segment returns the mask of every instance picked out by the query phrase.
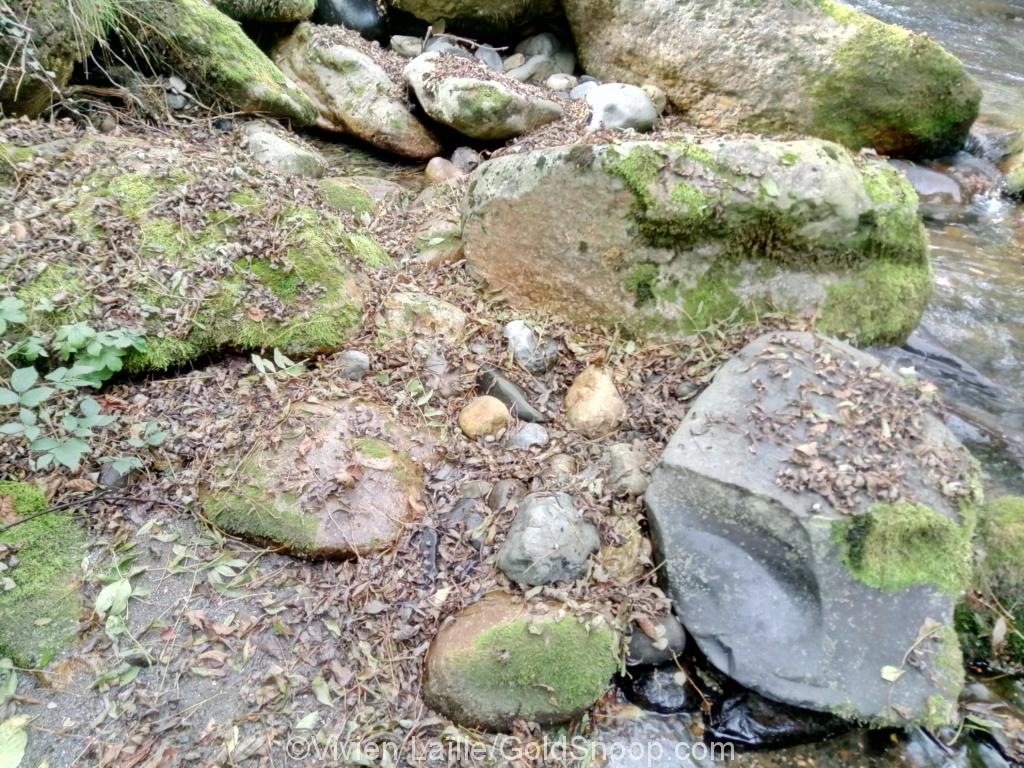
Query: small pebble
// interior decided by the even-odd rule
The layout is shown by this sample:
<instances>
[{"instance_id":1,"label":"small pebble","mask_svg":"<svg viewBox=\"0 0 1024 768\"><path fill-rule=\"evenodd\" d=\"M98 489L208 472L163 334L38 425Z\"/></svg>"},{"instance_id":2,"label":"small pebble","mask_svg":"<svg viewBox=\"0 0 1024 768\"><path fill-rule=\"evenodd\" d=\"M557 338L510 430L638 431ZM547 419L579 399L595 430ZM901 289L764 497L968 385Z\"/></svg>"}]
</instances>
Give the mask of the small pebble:
<instances>
[{"instance_id":1,"label":"small pebble","mask_svg":"<svg viewBox=\"0 0 1024 768\"><path fill-rule=\"evenodd\" d=\"M459 169L453 162L441 157L434 157L429 162L424 173L431 183L442 183L454 179L458 179L465 176L465 172Z\"/></svg>"},{"instance_id":2,"label":"small pebble","mask_svg":"<svg viewBox=\"0 0 1024 768\"><path fill-rule=\"evenodd\" d=\"M571 92L578 84L577 78L571 75L562 73L554 73L545 82L546 87L552 90L560 92Z\"/></svg>"},{"instance_id":3,"label":"small pebble","mask_svg":"<svg viewBox=\"0 0 1024 768\"><path fill-rule=\"evenodd\" d=\"M532 447L543 447L549 443L550 437L547 429L540 424L530 423L522 423L518 428L509 432L505 444L507 448L515 450L526 450Z\"/></svg>"},{"instance_id":4,"label":"small pebble","mask_svg":"<svg viewBox=\"0 0 1024 768\"><path fill-rule=\"evenodd\" d=\"M371 362L369 356L364 352L357 350L351 350L342 353L338 359L341 376L346 379L353 381L358 381L365 377L369 371Z\"/></svg>"}]
</instances>

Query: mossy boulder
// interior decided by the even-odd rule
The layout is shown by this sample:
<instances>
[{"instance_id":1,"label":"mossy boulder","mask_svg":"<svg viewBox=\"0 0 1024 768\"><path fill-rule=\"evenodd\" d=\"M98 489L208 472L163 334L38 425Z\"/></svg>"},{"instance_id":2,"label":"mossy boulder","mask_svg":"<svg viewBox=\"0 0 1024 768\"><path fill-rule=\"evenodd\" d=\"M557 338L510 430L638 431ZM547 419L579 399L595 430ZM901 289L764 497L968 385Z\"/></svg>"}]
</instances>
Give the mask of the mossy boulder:
<instances>
[{"instance_id":1,"label":"mossy boulder","mask_svg":"<svg viewBox=\"0 0 1024 768\"><path fill-rule=\"evenodd\" d=\"M269 444L247 445L241 455L223 457L201 497L204 512L210 521L227 532L253 542L277 546L290 553L304 557L333 560L366 555L392 547L421 513L422 465L433 460L436 448L429 436L412 433L391 422L382 412L368 406L341 402L320 404L304 403L282 427L282 440Z\"/></svg>"},{"instance_id":2,"label":"mossy boulder","mask_svg":"<svg viewBox=\"0 0 1024 768\"><path fill-rule=\"evenodd\" d=\"M971 542L980 497L979 470L933 408L931 388L914 380L905 381L874 358L843 343L808 333L770 333L750 343L719 370L709 387L693 402L655 470L645 497L657 564L678 616L710 662L744 686L777 701L885 727L920 723L933 727L953 721L963 678L962 658L953 623L953 608L971 579Z\"/></svg>"},{"instance_id":3,"label":"mossy boulder","mask_svg":"<svg viewBox=\"0 0 1024 768\"><path fill-rule=\"evenodd\" d=\"M288 119L300 126L311 125L317 117L316 107L245 34L239 24L203 0L118 0L123 10L120 21L141 58L146 61L154 61L239 111L267 114Z\"/></svg>"},{"instance_id":4,"label":"mossy boulder","mask_svg":"<svg viewBox=\"0 0 1024 768\"><path fill-rule=\"evenodd\" d=\"M876 160L853 156L837 144L816 140L781 142L762 139L720 139L701 143L682 136L672 141L562 147L500 157L480 165L471 178L463 214L466 260L485 280L516 304L546 308L576 321L621 325L630 332L663 335L689 334L725 322L750 321L767 311L816 321L823 331L864 345L902 342L916 327L933 288L925 233L918 215L916 194L901 173Z\"/></svg>"},{"instance_id":5,"label":"mossy boulder","mask_svg":"<svg viewBox=\"0 0 1024 768\"><path fill-rule=\"evenodd\" d=\"M957 627L968 660L1016 675L1024 672L1024 497L1005 496L988 501L979 511L976 544L976 564L973 588L956 610Z\"/></svg>"},{"instance_id":6,"label":"mossy boulder","mask_svg":"<svg viewBox=\"0 0 1024 768\"><path fill-rule=\"evenodd\" d=\"M430 117L465 136L479 140L506 140L531 131L561 118L564 110L541 90L496 73L481 62L438 52L428 52L417 57L405 67L404 78L414 92L419 103Z\"/></svg>"},{"instance_id":7,"label":"mossy boulder","mask_svg":"<svg viewBox=\"0 0 1024 768\"><path fill-rule=\"evenodd\" d=\"M47 109L60 95L60 90L67 85L75 65L87 56L95 43L106 36L117 17L117 3L113 0L92 0L88 3L81 3L77 13L69 11L66 0L13 0L4 8L12 14L4 19L5 25L0 31L0 58L5 64L0 90L0 117L35 116Z\"/></svg>"},{"instance_id":8,"label":"mossy boulder","mask_svg":"<svg viewBox=\"0 0 1024 768\"><path fill-rule=\"evenodd\" d=\"M14 294L27 303L29 331L45 335L66 324L84 322L99 330L130 329L145 336L146 351L132 352L125 364L132 371L164 369L227 350L280 351L297 360L344 348L362 319L362 270L387 266L389 256L368 236L353 229L321 205L315 182L266 173L239 150L227 147L212 148L151 138L146 140L91 135L80 139L49 162L17 167L26 205L37 193L54 199L51 217L33 221L33 236L14 244L13 260L0 278L0 291Z\"/></svg>"},{"instance_id":9,"label":"mossy boulder","mask_svg":"<svg viewBox=\"0 0 1024 768\"><path fill-rule=\"evenodd\" d=\"M8 565L0 577L13 583L13 589L0 588L0 657L8 657L18 666L26 668L42 668L76 637L81 609L81 565L85 552L85 535L69 513L51 513L33 517L46 510L48 505L40 489L32 484L0 481L0 525L8 525L19 520L24 521L0 533L0 562Z\"/></svg>"},{"instance_id":10,"label":"mossy boulder","mask_svg":"<svg viewBox=\"0 0 1024 768\"><path fill-rule=\"evenodd\" d=\"M236 20L274 23L303 21L309 19L316 9L317 4L316 0L213 0L213 5L227 15Z\"/></svg>"},{"instance_id":11,"label":"mossy boulder","mask_svg":"<svg viewBox=\"0 0 1024 768\"><path fill-rule=\"evenodd\" d=\"M684 3L673 0L566 0L564 4L586 71L602 79L661 86L675 107L696 123L720 128L782 133L798 132L840 142L852 148L871 147L883 153L913 157L939 156L959 149L978 113L981 91L959 61L931 39L881 22L834 0L770 0L753 5L745 0L700 0Z\"/></svg>"},{"instance_id":12,"label":"mossy boulder","mask_svg":"<svg viewBox=\"0 0 1024 768\"><path fill-rule=\"evenodd\" d=\"M558 5L555 0L388 0L389 5L431 23L444 20L453 29L475 34L505 32L557 11Z\"/></svg>"},{"instance_id":13,"label":"mossy boulder","mask_svg":"<svg viewBox=\"0 0 1024 768\"><path fill-rule=\"evenodd\" d=\"M382 150L412 159L426 160L439 153L441 148L435 137L411 111L403 87L389 75L384 64L397 68L402 60L394 53L362 39L357 33L338 27L303 22L273 49L272 54L275 61L298 85L317 107L316 126L324 130L354 136Z\"/></svg>"},{"instance_id":14,"label":"mossy boulder","mask_svg":"<svg viewBox=\"0 0 1024 768\"><path fill-rule=\"evenodd\" d=\"M1024 199L1024 150L1010 159L1007 168L1004 183L1004 191L1007 196L1019 200Z\"/></svg>"},{"instance_id":15,"label":"mossy boulder","mask_svg":"<svg viewBox=\"0 0 1024 768\"><path fill-rule=\"evenodd\" d=\"M607 691L620 659L620 637L601 616L578 616L569 607L550 602L527 602L504 593L491 593L444 625L432 643L425 662L422 694L426 704L462 726L508 731L517 719L548 725L567 722L590 708Z\"/></svg>"}]
</instances>

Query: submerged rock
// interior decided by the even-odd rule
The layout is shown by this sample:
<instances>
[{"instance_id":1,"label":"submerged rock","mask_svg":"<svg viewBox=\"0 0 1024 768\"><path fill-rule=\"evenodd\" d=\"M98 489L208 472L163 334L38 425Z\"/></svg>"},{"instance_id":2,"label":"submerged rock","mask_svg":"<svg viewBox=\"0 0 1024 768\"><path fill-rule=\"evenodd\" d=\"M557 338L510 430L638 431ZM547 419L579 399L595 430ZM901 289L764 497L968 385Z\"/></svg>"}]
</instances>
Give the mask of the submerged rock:
<instances>
[{"instance_id":1,"label":"submerged rock","mask_svg":"<svg viewBox=\"0 0 1024 768\"><path fill-rule=\"evenodd\" d=\"M430 51L418 57L406 66L404 76L424 110L430 117L468 137L483 140L504 140L526 133L561 117L563 109L556 103L543 97L543 92L519 84L491 70L481 62Z\"/></svg>"},{"instance_id":2,"label":"submerged rock","mask_svg":"<svg viewBox=\"0 0 1024 768\"><path fill-rule=\"evenodd\" d=\"M529 495L520 502L505 542L497 554L496 565L511 581L532 586L577 580L586 573L589 558L600 549L600 537L594 525L584 520L569 494L541 492Z\"/></svg>"},{"instance_id":3,"label":"submerged rock","mask_svg":"<svg viewBox=\"0 0 1024 768\"><path fill-rule=\"evenodd\" d=\"M251 21L267 23L292 22L302 21L310 18L316 8L317 0L213 0L213 5L230 17L242 21Z\"/></svg>"},{"instance_id":4,"label":"submerged rock","mask_svg":"<svg viewBox=\"0 0 1024 768\"><path fill-rule=\"evenodd\" d=\"M82 603L80 592L82 561L86 553L86 537L69 512L55 512L28 519L48 509L46 499L38 487L26 483L0 482L0 507L6 511L0 519L5 527L19 520L25 521L0 532L0 570L5 586L0 587L0 657L8 657L16 666L28 669L42 669L62 650L72 642L77 634Z\"/></svg>"},{"instance_id":5,"label":"submerged rock","mask_svg":"<svg viewBox=\"0 0 1024 768\"><path fill-rule=\"evenodd\" d=\"M355 33L336 26L320 26L303 22L290 36L275 47L273 57L282 70L295 80L317 107L316 126L328 131L352 135L379 148L408 158L426 160L439 154L440 146L435 138L411 112L401 88L364 49L368 44ZM378 49L377 56L398 56L390 51Z\"/></svg>"},{"instance_id":6,"label":"submerged rock","mask_svg":"<svg viewBox=\"0 0 1024 768\"><path fill-rule=\"evenodd\" d=\"M564 4L586 71L602 79L661 86L675 107L696 123L718 128L806 134L836 141L853 148L868 146L888 155L939 156L960 149L978 112L981 91L958 60L929 38L878 21L836 1L767 0L753 9L743 0L699 0L682 4L672 0L567 0Z\"/></svg>"},{"instance_id":7,"label":"submerged rock","mask_svg":"<svg viewBox=\"0 0 1024 768\"><path fill-rule=\"evenodd\" d=\"M963 679L962 656L952 624L952 606L970 578L971 506L977 501L978 477L972 458L930 409L928 395L881 366L876 359L839 342L809 334L788 332L763 335L720 369L710 386L694 401L656 469L645 497L657 559L675 610L709 661L740 684L778 701L883 726L922 722L936 727L952 720Z\"/></svg>"},{"instance_id":8,"label":"submerged rock","mask_svg":"<svg viewBox=\"0 0 1024 768\"><path fill-rule=\"evenodd\" d=\"M783 705L748 692L717 701L712 711L707 731L707 740L712 742L727 743L751 749L777 749L824 740L851 729L853 724L836 717Z\"/></svg>"},{"instance_id":9,"label":"submerged rock","mask_svg":"<svg viewBox=\"0 0 1024 768\"><path fill-rule=\"evenodd\" d=\"M607 690L618 663L618 636L601 616L576 616L570 608L554 602L527 603L503 593L491 593L441 627L425 660L422 693L426 705L461 725L496 730L508 730L518 718L546 725L567 722L594 704Z\"/></svg>"},{"instance_id":10,"label":"submerged rock","mask_svg":"<svg viewBox=\"0 0 1024 768\"><path fill-rule=\"evenodd\" d=\"M313 21L321 24L340 25L357 32L366 39L383 41L387 36L387 20L376 0L317 0Z\"/></svg>"},{"instance_id":11,"label":"submerged rock","mask_svg":"<svg viewBox=\"0 0 1024 768\"><path fill-rule=\"evenodd\" d=\"M496 158L481 165L471 177L465 204L464 253L473 270L516 305L542 308L579 322L623 325L633 331L664 335L689 334L721 322L751 319L766 311L816 320L823 332L853 338L858 344L901 343L917 324L933 288L925 232L918 218L916 194L899 172L872 158L855 158L836 144L814 140L780 142L761 139L722 139L702 143L683 140L561 147Z\"/></svg>"},{"instance_id":12,"label":"submerged rock","mask_svg":"<svg viewBox=\"0 0 1024 768\"><path fill-rule=\"evenodd\" d=\"M696 691L686 678L686 674L673 663L662 667L652 667L630 670L619 679L619 686L628 700L646 710L662 714L675 714L691 711L699 711L701 701Z\"/></svg>"},{"instance_id":13,"label":"submerged rock","mask_svg":"<svg viewBox=\"0 0 1024 768\"><path fill-rule=\"evenodd\" d=\"M413 503L423 490L421 464L432 460L434 449L431 439L399 427L378 410L357 403L302 403L288 422L284 440L274 445L245 445L243 455L225 460L201 495L203 510L211 522L229 533L254 542L279 546L293 554L316 559L338 559L369 554L390 547L421 514Z\"/></svg>"}]
</instances>

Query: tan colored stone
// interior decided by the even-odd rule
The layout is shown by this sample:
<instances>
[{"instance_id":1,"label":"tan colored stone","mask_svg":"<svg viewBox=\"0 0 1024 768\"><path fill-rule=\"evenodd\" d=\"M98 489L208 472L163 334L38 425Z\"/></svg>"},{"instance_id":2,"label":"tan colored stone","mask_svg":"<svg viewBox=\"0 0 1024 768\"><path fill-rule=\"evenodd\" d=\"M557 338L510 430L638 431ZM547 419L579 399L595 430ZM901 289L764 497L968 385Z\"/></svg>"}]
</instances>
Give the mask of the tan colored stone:
<instances>
[{"instance_id":1,"label":"tan colored stone","mask_svg":"<svg viewBox=\"0 0 1024 768\"><path fill-rule=\"evenodd\" d=\"M464 407L459 417L459 425L465 435L471 438L476 438L494 435L507 426L510 416L509 409L497 398L490 396L481 396L474 399Z\"/></svg>"},{"instance_id":2,"label":"tan colored stone","mask_svg":"<svg viewBox=\"0 0 1024 768\"><path fill-rule=\"evenodd\" d=\"M589 438L601 437L615 430L626 417L626 405L621 398L611 377L605 370L591 366L579 375L567 393L565 403L567 420L572 428Z\"/></svg>"},{"instance_id":3,"label":"tan colored stone","mask_svg":"<svg viewBox=\"0 0 1024 768\"><path fill-rule=\"evenodd\" d=\"M450 161L442 157L434 157L429 162L425 170L426 178L432 183L436 183L445 182L450 180L462 178L467 175Z\"/></svg>"}]
</instances>

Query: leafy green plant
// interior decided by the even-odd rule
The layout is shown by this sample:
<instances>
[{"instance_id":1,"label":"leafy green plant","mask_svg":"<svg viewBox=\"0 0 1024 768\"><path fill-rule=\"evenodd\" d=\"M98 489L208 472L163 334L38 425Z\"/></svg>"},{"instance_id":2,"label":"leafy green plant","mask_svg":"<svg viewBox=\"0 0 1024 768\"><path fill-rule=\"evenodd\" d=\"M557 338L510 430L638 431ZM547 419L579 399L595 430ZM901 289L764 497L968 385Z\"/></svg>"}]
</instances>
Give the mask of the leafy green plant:
<instances>
[{"instance_id":1,"label":"leafy green plant","mask_svg":"<svg viewBox=\"0 0 1024 768\"><path fill-rule=\"evenodd\" d=\"M82 390L96 389L122 369L125 356L132 351L146 352L146 341L141 335L127 330L97 331L85 323L63 324L48 338L18 332L27 320L24 302L14 297L0 299L0 396L0 436L24 441L32 458L32 468L41 471L60 465L75 471L91 453L99 432L117 422L117 416L103 413L100 402ZM158 446L167 436L151 422L128 441L135 448ZM142 466L138 457L104 457L99 460L123 473ZM47 370L41 363L67 363ZM45 311L45 307L35 307L36 311Z\"/></svg>"}]
</instances>

